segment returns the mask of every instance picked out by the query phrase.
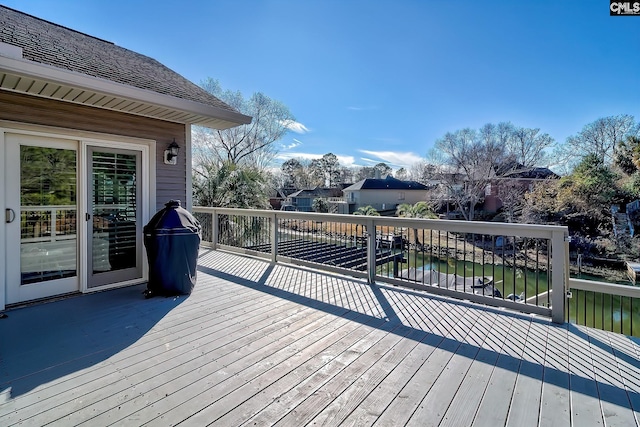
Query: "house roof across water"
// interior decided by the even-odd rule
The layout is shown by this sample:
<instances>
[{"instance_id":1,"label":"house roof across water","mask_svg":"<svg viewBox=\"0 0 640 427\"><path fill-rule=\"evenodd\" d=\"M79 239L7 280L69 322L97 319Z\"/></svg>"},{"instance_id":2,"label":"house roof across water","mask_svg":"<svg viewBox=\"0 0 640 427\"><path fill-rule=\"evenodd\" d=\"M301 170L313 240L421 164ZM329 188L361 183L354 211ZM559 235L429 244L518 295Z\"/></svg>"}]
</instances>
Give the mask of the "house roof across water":
<instances>
[{"instance_id":1,"label":"house roof across water","mask_svg":"<svg viewBox=\"0 0 640 427\"><path fill-rule=\"evenodd\" d=\"M382 190L386 189L403 190L427 190L428 188L424 185L415 181L405 181L397 179L391 176L387 176L386 178L382 179L367 178L356 183L344 189L344 191L369 190Z\"/></svg>"}]
</instances>

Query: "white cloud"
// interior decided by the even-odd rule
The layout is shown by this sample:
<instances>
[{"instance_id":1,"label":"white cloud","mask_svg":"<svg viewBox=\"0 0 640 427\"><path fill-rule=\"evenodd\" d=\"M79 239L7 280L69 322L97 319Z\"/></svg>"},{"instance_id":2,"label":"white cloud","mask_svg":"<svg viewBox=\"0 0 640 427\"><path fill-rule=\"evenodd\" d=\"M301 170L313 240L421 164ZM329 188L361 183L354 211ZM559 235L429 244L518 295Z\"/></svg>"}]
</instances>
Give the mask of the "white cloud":
<instances>
[{"instance_id":1,"label":"white cloud","mask_svg":"<svg viewBox=\"0 0 640 427\"><path fill-rule=\"evenodd\" d=\"M297 159L309 160L318 159L322 158L326 153L322 154L309 153L291 152L286 153L279 153L275 158L284 161L294 158ZM355 157L346 155L341 155L335 154L341 166L352 167L357 166L355 163Z\"/></svg>"},{"instance_id":2,"label":"white cloud","mask_svg":"<svg viewBox=\"0 0 640 427\"><path fill-rule=\"evenodd\" d=\"M285 120L280 123L288 129L296 133L300 134L304 134L309 132L310 131L306 126L301 123L297 122L293 120Z\"/></svg>"},{"instance_id":3,"label":"white cloud","mask_svg":"<svg viewBox=\"0 0 640 427\"><path fill-rule=\"evenodd\" d=\"M276 158L285 161L294 158L296 159L311 160L322 157L322 154L301 153L297 152L290 152L286 153L280 153L276 155Z\"/></svg>"},{"instance_id":4,"label":"white cloud","mask_svg":"<svg viewBox=\"0 0 640 427\"><path fill-rule=\"evenodd\" d=\"M360 152L372 157L377 158L378 160L363 158L362 160L373 163L383 162L389 164L390 166L403 167L407 168L424 159L413 152L402 152L380 151L359 150Z\"/></svg>"},{"instance_id":5,"label":"white cloud","mask_svg":"<svg viewBox=\"0 0 640 427\"><path fill-rule=\"evenodd\" d=\"M282 144L282 149L287 150L289 150L297 147L303 144L302 142L294 138L293 137L293 142L288 145L286 145Z\"/></svg>"},{"instance_id":6,"label":"white cloud","mask_svg":"<svg viewBox=\"0 0 640 427\"><path fill-rule=\"evenodd\" d=\"M336 155L340 164L343 166L348 167L352 167L357 166L355 163L355 158L352 156L350 156Z\"/></svg>"},{"instance_id":7,"label":"white cloud","mask_svg":"<svg viewBox=\"0 0 640 427\"><path fill-rule=\"evenodd\" d=\"M376 159L371 159L363 157L360 159L366 163L368 163L373 166L374 165L380 163L381 161L380 159L374 160Z\"/></svg>"}]
</instances>

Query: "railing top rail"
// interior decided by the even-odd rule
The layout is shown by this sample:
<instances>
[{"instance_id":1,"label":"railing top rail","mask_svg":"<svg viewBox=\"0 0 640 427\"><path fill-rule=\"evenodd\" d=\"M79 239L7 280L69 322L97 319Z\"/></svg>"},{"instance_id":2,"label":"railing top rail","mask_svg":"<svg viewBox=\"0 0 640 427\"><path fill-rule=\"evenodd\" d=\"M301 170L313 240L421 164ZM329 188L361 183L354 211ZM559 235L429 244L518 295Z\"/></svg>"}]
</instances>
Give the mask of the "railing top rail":
<instances>
[{"instance_id":1,"label":"railing top rail","mask_svg":"<svg viewBox=\"0 0 640 427\"><path fill-rule=\"evenodd\" d=\"M31 206L27 205L23 205L20 207L21 211L41 211L64 210L76 210L77 208L75 204L73 205L35 205Z\"/></svg>"},{"instance_id":2,"label":"railing top rail","mask_svg":"<svg viewBox=\"0 0 640 427\"><path fill-rule=\"evenodd\" d=\"M312 212L280 211L251 209L223 208L204 207L194 206L194 212L214 212L232 215L237 214L257 217L261 216L275 218L273 217L305 220L310 221L337 222L367 225L372 219L376 225L412 228L420 228L444 231L493 235L502 235L541 238L548 238L555 233L568 234L568 228L564 226L541 225L531 224L500 223L473 221L403 218L336 214L316 213Z\"/></svg>"},{"instance_id":3,"label":"railing top rail","mask_svg":"<svg viewBox=\"0 0 640 427\"><path fill-rule=\"evenodd\" d=\"M579 279L569 279L569 289L576 289L600 293L636 298L640 298L640 287L619 284Z\"/></svg>"},{"instance_id":4,"label":"railing top rail","mask_svg":"<svg viewBox=\"0 0 640 427\"><path fill-rule=\"evenodd\" d=\"M424 228L436 230L468 233L500 235L509 235L525 237L550 237L553 232L568 234L568 228L563 226L557 226L530 224L504 223L477 221L434 219L404 218L384 217L375 217L377 225Z\"/></svg>"}]
</instances>

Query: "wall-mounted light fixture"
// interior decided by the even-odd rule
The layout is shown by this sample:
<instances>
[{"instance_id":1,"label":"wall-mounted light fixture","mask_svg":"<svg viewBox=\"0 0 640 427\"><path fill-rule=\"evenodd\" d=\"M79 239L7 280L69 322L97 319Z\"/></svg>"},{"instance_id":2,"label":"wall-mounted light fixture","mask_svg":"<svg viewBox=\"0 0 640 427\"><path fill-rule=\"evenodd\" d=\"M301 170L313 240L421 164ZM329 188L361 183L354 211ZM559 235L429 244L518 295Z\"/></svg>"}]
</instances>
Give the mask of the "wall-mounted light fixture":
<instances>
[{"instance_id":1,"label":"wall-mounted light fixture","mask_svg":"<svg viewBox=\"0 0 640 427\"><path fill-rule=\"evenodd\" d=\"M165 164L176 165L177 163L177 158L179 151L180 146L176 143L175 139L175 137L164 152L164 162Z\"/></svg>"}]
</instances>

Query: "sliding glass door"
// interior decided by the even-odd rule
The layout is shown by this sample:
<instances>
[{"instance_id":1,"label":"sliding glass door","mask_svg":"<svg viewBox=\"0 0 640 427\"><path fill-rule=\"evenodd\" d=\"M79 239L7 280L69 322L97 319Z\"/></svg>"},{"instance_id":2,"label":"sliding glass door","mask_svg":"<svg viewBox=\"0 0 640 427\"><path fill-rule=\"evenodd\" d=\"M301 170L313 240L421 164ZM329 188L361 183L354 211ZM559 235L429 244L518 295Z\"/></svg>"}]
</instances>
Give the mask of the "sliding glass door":
<instances>
[{"instance_id":1,"label":"sliding glass door","mask_svg":"<svg viewBox=\"0 0 640 427\"><path fill-rule=\"evenodd\" d=\"M88 253L92 255L88 257L88 288L139 278L142 274L142 239L140 175L141 153L136 151L98 147L87 147L87 166L89 179L88 192L88 212L85 217L87 223Z\"/></svg>"},{"instance_id":2,"label":"sliding glass door","mask_svg":"<svg viewBox=\"0 0 640 427\"><path fill-rule=\"evenodd\" d=\"M78 269L78 239L77 224L78 202L77 194L78 182L78 158L77 143L51 138L7 134L5 141L5 195L5 219L7 235L7 273L7 303L15 303L79 290Z\"/></svg>"}]
</instances>

